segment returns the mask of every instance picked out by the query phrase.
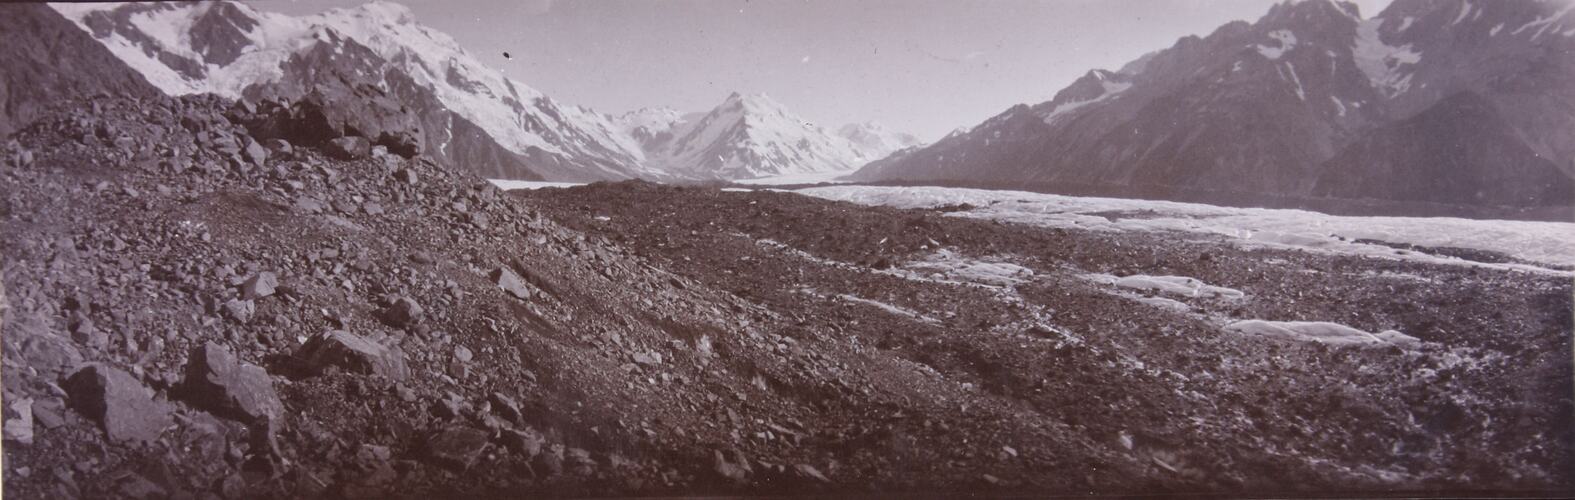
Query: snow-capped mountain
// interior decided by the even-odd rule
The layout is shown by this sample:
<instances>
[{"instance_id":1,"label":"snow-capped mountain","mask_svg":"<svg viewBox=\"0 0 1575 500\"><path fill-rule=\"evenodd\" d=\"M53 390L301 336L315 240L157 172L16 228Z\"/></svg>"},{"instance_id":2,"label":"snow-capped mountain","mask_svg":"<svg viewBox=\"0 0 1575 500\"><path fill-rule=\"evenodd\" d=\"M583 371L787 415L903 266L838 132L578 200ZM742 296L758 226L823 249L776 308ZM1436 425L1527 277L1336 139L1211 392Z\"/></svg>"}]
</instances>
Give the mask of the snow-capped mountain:
<instances>
[{"instance_id":1,"label":"snow-capped mountain","mask_svg":"<svg viewBox=\"0 0 1575 500\"><path fill-rule=\"evenodd\" d=\"M863 163L884 158L897 151L922 144L921 140L914 135L890 129L881 123L872 121L848 124L838 130L837 135L848 141L863 160Z\"/></svg>"},{"instance_id":2,"label":"snow-capped mountain","mask_svg":"<svg viewBox=\"0 0 1575 500\"><path fill-rule=\"evenodd\" d=\"M723 103L706 113L680 116L670 110L641 110L625 116L626 130L647 141L646 156L652 166L676 177L700 179L747 179L772 176L852 171L883 152L887 141L898 141L897 135L878 130L887 136L869 135L873 144L862 147L799 117L765 94L746 95L735 92L726 98Z\"/></svg>"},{"instance_id":3,"label":"snow-capped mountain","mask_svg":"<svg viewBox=\"0 0 1575 500\"><path fill-rule=\"evenodd\" d=\"M431 107L416 110L425 126L429 153L497 176L520 178L546 177L563 180L621 179L648 175L640 145L608 117L581 107L564 105L482 63L463 50L450 36L417 24L409 10L399 4L378 1L353 8L331 10L317 15L298 17L258 11L245 4L229 2L195 2L52 5L161 90L173 95L209 92L231 98L308 91L313 87L290 79L322 74L324 65L338 70L339 77L319 80L361 79L388 92L403 83L406 100L430 97ZM476 165L482 159L492 167Z\"/></svg>"},{"instance_id":4,"label":"snow-capped mountain","mask_svg":"<svg viewBox=\"0 0 1575 500\"><path fill-rule=\"evenodd\" d=\"M1205 37L1187 36L1168 49L1148 54L1116 71L1092 70L1045 103L1015 106L959 135L952 135L922 149L871 163L854 176L860 179L966 180L1166 198L1180 196L1216 202L1245 202L1266 196L1364 198L1394 201L1526 206L1568 204L1575 196L1570 169L1575 163L1575 84L1575 1L1396 0L1378 16L1364 20L1354 4L1329 0L1299 0L1279 3L1255 23L1232 21Z\"/></svg>"}]
</instances>

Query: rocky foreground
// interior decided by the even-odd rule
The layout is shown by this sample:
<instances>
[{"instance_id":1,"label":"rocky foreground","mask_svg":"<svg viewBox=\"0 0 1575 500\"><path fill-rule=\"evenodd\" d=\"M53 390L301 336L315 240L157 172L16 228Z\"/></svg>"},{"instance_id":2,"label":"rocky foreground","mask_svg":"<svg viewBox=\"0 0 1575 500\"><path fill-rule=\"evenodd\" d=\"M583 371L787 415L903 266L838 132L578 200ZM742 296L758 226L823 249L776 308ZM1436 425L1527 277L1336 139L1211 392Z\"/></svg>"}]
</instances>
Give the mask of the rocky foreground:
<instances>
[{"instance_id":1,"label":"rocky foreground","mask_svg":"<svg viewBox=\"0 0 1575 500\"><path fill-rule=\"evenodd\" d=\"M1571 281L1561 276L1231 247L1180 235L1058 231L824 201L789 194L626 183L505 195L478 178L438 168L398 133L369 139L333 126L309 144L273 136L280 124L315 116L288 102L254 104L191 98L91 99L48 113L6 144L0 173L0 253L4 260L4 487L19 497L330 497L888 492L1295 494L1314 491L1572 494ZM1315 339L1269 335L1252 320L1329 322L1376 335Z\"/></svg>"}]
</instances>

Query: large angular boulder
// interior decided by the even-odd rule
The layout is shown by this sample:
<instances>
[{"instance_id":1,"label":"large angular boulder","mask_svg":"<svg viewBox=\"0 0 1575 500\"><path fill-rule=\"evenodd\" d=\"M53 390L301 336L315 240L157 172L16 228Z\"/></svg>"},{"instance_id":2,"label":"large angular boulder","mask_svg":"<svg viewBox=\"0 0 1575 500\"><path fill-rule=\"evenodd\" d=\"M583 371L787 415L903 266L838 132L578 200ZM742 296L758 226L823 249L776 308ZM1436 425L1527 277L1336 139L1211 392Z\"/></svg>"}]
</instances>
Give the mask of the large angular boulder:
<instances>
[{"instance_id":1,"label":"large angular boulder","mask_svg":"<svg viewBox=\"0 0 1575 500\"><path fill-rule=\"evenodd\" d=\"M429 437L425 444L426 457L439 465L458 470L465 470L472 466L489 445L490 435L483 431L467 427L453 427L439 431Z\"/></svg>"},{"instance_id":2,"label":"large angular boulder","mask_svg":"<svg viewBox=\"0 0 1575 500\"><path fill-rule=\"evenodd\" d=\"M425 319L425 310L411 298L402 296L393 299L390 304L383 312L383 317L390 325L398 327L407 327L415 325Z\"/></svg>"},{"instance_id":3,"label":"large angular boulder","mask_svg":"<svg viewBox=\"0 0 1575 500\"><path fill-rule=\"evenodd\" d=\"M87 417L99 423L111 440L122 443L147 443L158 439L164 429L172 424L171 408L168 403L154 398L154 392L125 371L104 364L92 364L81 369L66 380L64 387L70 398L71 406Z\"/></svg>"},{"instance_id":4,"label":"large angular boulder","mask_svg":"<svg viewBox=\"0 0 1575 500\"><path fill-rule=\"evenodd\" d=\"M530 297L530 292L529 288L524 281L514 272L504 267L500 267L491 272L491 277L495 284L508 294L520 299L524 299L528 300Z\"/></svg>"},{"instance_id":5,"label":"large angular boulder","mask_svg":"<svg viewBox=\"0 0 1575 500\"><path fill-rule=\"evenodd\" d=\"M32 368L44 376L52 378L64 376L82 364L83 356L69 338L53 332L53 327L47 318L39 315L21 315L23 316L10 318L3 338L6 361L14 366L23 366Z\"/></svg>"},{"instance_id":6,"label":"large angular boulder","mask_svg":"<svg viewBox=\"0 0 1575 500\"><path fill-rule=\"evenodd\" d=\"M365 138L357 136L346 136L329 140L323 147L325 152L331 157L343 160L353 160L367 157L370 153L371 143Z\"/></svg>"},{"instance_id":7,"label":"large angular boulder","mask_svg":"<svg viewBox=\"0 0 1575 500\"><path fill-rule=\"evenodd\" d=\"M309 340L295 356L313 372L321 372L331 366L354 373L382 376L395 381L403 380L410 374L403 351L393 346L388 346L342 330L335 330L318 335Z\"/></svg>"},{"instance_id":8,"label":"large angular boulder","mask_svg":"<svg viewBox=\"0 0 1575 500\"><path fill-rule=\"evenodd\" d=\"M265 420L278 421L284 409L268 373L261 367L239 361L231 352L215 343L209 342L194 349L187 364L184 388L192 404L218 415L246 422Z\"/></svg>"}]
</instances>

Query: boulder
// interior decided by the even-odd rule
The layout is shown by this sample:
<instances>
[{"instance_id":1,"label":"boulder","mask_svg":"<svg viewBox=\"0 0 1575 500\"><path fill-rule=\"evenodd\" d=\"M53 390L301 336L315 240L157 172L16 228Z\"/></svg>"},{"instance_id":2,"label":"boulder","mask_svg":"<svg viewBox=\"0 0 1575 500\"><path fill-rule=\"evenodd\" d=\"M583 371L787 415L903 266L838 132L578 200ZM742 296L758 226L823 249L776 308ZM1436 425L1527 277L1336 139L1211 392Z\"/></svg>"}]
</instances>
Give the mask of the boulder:
<instances>
[{"instance_id":1,"label":"boulder","mask_svg":"<svg viewBox=\"0 0 1575 500\"><path fill-rule=\"evenodd\" d=\"M713 452L713 465L712 470L721 478L738 485L747 485L750 481L750 476L753 472L746 458L736 449L731 452L731 458L719 450Z\"/></svg>"},{"instance_id":2,"label":"boulder","mask_svg":"<svg viewBox=\"0 0 1575 500\"><path fill-rule=\"evenodd\" d=\"M7 398L4 409L3 434L5 441L12 441L26 445L32 445L34 436L33 398Z\"/></svg>"},{"instance_id":3,"label":"boulder","mask_svg":"<svg viewBox=\"0 0 1575 500\"><path fill-rule=\"evenodd\" d=\"M466 470L472 466L489 445L489 435L483 431L467 427L452 427L440 431L429 437L425 444L425 457L441 466L457 470Z\"/></svg>"},{"instance_id":4,"label":"boulder","mask_svg":"<svg viewBox=\"0 0 1575 500\"><path fill-rule=\"evenodd\" d=\"M254 300L272 295L278 285L277 276L271 272L261 272L249 279L243 284L242 291L243 297L248 300Z\"/></svg>"},{"instance_id":5,"label":"boulder","mask_svg":"<svg viewBox=\"0 0 1575 500\"><path fill-rule=\"evenodd\" d=\"M254 300L248 300L232 299L223 304L223 310L226 316L242 324L249 323L256 311Z\"/></svg>"},{"instance_id":6,"label":"boulder","mask_svg":"<svg viewBox=\"0 0 1575 500\"><path fill-rule=\"evenodd\" d=\"M501 438L504 447L526 459L533 459L541 452L546 439L539 433L531 429L516 430L512 429L504 429Z\"/></svg>"},{"instance_id":7,"label":"boulder","mask_svg":"<svg viewBox=\"0 0 1575 500\"><path fill-rule=\"evenodd\" d=\"M491 272L491 278L503 291L519 299L526 300L530 298L530 290L524 281L516 274L512 271L504 267L500 267Z\"/></svg>"},{"instance_id":8,"label":"boulder","mask_svg":"<svg viewBox=\"0 0 1575 500\"><path fill-rule=\"evenodd\" d=\"M293 147L291 143L283 139L276 138L265 141L265 143L267 148L275 153L283 155L289 155L293 153Z\"/></svg>"},{"instance_id":9,"label":"boulder","mask_svg":"<svg viewBox=\"0 0 1575 500\"><path fill-rule=\"evenodd\" d=\"M490 396L490 401L495 412L509 422L516 425L523 424L524 420L524 416L519 405L513 398L498 392L493 392Z\"/></svg>"},{"instance_id":10,"label":"boulder","mask_svg":"<svg viewBox=\"0 0 1575 500\"><path fill-rule=\"evenodd\" d=\"M218 415L246 422L253 422L265 419L275 421L282 415L284 408L274 389L272 379L266 371L258 366L239 361L231 352L215 343L209 342L194 349L187 364L184 387L193 405Z\"/></svg>"},{"instance_id":11,"label":"boulder","mask_svg":"<svg viewBox=\"0 0 1575 500\"><path fill-rule=\"evenodd\" d=\"M83 362L83 356L70 339L51 332L52 328L48 319L38 315L25 315L8 319L7 330L3 340L6 345L5 351L6 359L14 366L25 366L36 370L42 375L51 379L60 377L72 371Z\"/></svg>"},{"instance_id":12,"label":"boulder","mask_svg":"<svg viewBox=\"0 0 1575 500\"><path fill-rule=\"evenodd\" d=\"M260 166L264 165L269 155L268 150L263 146L250 138L246 138L243 152L246 158L254 164Z\"/></svg>"},{"instance_id":13,"label":"boulder","mask_svg":"<svg viewBox=\"0 0 1575 500\"><path fill-rule=\"evenodd\" d=\"M397 327L407 327L420 323L425 317L425 311L419 304L409 297L399 297L394 299L387 309L383 313L386 321L391 325Z\"/></svg>"},{"instance_id":14,"label":"boulder","mask_svg":"<svg viewBox=\"0 0 1575 500\"><path fill-rule=\"evenodd\" d=\"M154 398L154 392L125 371L102 364L93 364L79 370L67 380L64 387L70 398L71 406L87 417L99 423L112 441L123 443L147 443L158 439L164 429L172 424L171 408L167 403Z\"/></svg>"},{"instance_id":15,"label":"boulder","mask_svg":"<svg viewBox=\"0 0 1575 500\"><path fill-rule=\"evenodd\" d=\"M314 336L297 352L296 357L314 372L320 372L329 367L334 367L354 373L382 376L397 381L403 381L409 374L404 353L397 347L387 346L342 330L335 330Z\"/></svg>"},{"instance_id":16,"label":"boulder","mask_svg":"<svg viewBox=\"0 0 1575 500\"><path fill-rule=\"evenodd\" d=\"M343 160L353 160L367 157L370 153L371 143L365 138L357 136L346 136L332 139L324 143L324 151L331 157Z\"/></svg>"}]
</instances>

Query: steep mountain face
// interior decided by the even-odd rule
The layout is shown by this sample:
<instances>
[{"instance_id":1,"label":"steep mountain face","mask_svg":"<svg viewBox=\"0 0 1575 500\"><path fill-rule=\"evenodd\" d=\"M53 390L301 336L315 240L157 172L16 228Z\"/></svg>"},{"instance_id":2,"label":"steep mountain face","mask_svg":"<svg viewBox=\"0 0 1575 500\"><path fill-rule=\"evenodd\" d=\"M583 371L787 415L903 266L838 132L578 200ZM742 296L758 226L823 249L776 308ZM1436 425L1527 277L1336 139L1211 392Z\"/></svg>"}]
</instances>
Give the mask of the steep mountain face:
<instances>
[{"instance_id":1,"label":"steep mountain face","mask_svg":"<svg viewBox=\"0 0 1575 500\"><path fill-rule=\"evenodd\" d=\"M294 17L256 11L242 3L205 3L54 5L162 91L174 95L208 92L231 98L271 95L294 97L325 82L352 80L346 84L370 84L414 104L430 152L439 159L503 178L553 178L563 180L623 179L644 175L642 151L605 116L579 107L564 106L528 86L509 79L470 56L448 36L417 24L407 9L394 3L376 2L351 9L335 9L316 16Z\"/></svg>"},{"instance_id":2,"label":"steep mountain face","mask_svg":"<svg viewBox=\"0 0 1575 500\"><path fill-rule=\"evenodd\" d=\"M1457 202L1467 200L1486 205L1531 206L1553 206L1568 203L1574 196L1569 178L1551 160L1536 153L1487 99L1468 91L1450 97L1407 120L1375 130L1329 161L1314 190L1314 195L1333 195L1429 202ZM1388 179L1385 183L1367 182L1373 178Z\"/></svg>"},{"instance_id":3,"label":"steep mountain face","mask_svg":"<svg viewBox=\"0 0 1575 500\"><path fill-rule=\"evenodd\" d=\"M6 137L29 122L52 103L64 98L101 94L143 97L158 95L158 91L139 74L132 71L101 46L58 13L41 4L0 4L0 48L0 89L0 138Z\"/></svg>"},{"instance_id":4,"label":"steep mountain face","mask_svg":"<svg viewBox=\"0 0 1575 500\"><path fill-rule=\"evenodd\" d=\"M781 175L850 171L865 163L875 150L866 150L793 114L782 105L764 94L745 95L734 92L720 105L703 115L674 119L674 115L647 111L629 119L629 123L643 123L634 129L636 137L648 137L646 154L652 165L674 176L701 179L745 179Z\"/></svg>"},{"instance_id":5,"label":"steep mountain face","mask_svg":"<svg viewBox=\"0 0 1575 500\"><path fill-rule=\"evenodd\" d=\"M1264 195L1404 199L1399 181L1385 176L1401 170L1365 167L1381 142L1367 136L1375 130L1399 126L1459 92L1473 92L1508 129L1490 139L1467 134L1461 147L1483 163L1471 167L1482 172L1529 168L1488 152L1502 150L1504 140L1514 141L1554 166L1575 156L1575 70L1575 19L1568 4L1527 0L1497 2L1398 0L1374 19L1362 19L1353 4L1323 0L1278 3L1256 23L1232 22L1205 37L1186 36L1169 49L1147 55L1116 72L1093 70L1045 103L1016 106L960 135L950 136L926 148L872 163L854 176L866 180L981 180L1003 184L1119 187L1132 196L1170 197L1182 192L1211 192L1214 201L1225 202ZM1454 191L1424 198L1442 203L1568 203L1528 193L1485 197ZM1366 155L1346 155L1337 175L1327 163L1360 142ZM1361 190L1344 189L1345 182L1319 182L1330 175L1356 176ZM1476 114L1442 111L1429 116L1452 120ZM1547 181L1549 172L1539 170L1528 183ZM1391 141L1416 134L1382 134Z\"/></svg>"}]
</instances>

